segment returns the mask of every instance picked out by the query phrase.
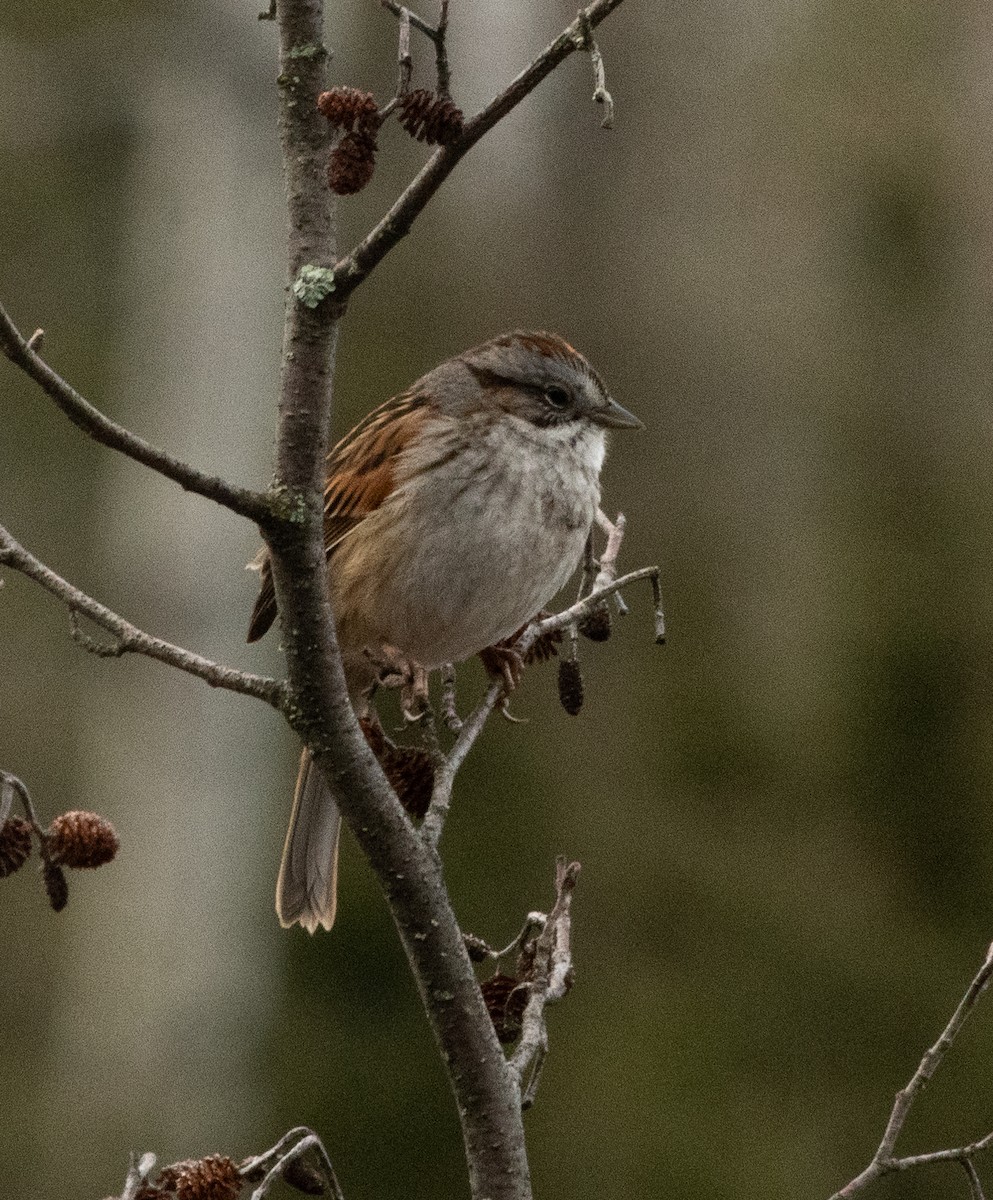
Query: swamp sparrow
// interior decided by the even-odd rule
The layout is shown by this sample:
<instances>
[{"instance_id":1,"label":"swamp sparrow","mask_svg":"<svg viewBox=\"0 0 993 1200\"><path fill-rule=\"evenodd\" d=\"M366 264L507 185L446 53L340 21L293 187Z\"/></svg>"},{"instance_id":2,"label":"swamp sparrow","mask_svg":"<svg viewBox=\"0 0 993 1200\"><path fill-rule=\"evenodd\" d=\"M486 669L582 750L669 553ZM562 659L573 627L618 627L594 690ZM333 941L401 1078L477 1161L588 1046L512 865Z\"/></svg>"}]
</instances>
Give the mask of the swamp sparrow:
<instances>
[{"instance_id":1,"label":"swamp sparrow","mask_svg":"<svg viewBox=\"0 0 993 1200\"><path fill-rule=\"evenodd\" d=\"M377 655L396 652L427 670L463 660L513 634L542 609L576 570L598 508L606 428L639 428L641 422L610 398L602 381L583 356L555 334L516 332L495 338L445 362L367 416L329 453L325 502L325 538L330 596L352 703L375 682ZM281 924L331 928L334 919L340 816L332 792L304 749L277 886L276 908ZM273 581L264 551L260 559L261 589L251 620L248 641L262 637L277 615Z\"/></svg>"}]
</instances>

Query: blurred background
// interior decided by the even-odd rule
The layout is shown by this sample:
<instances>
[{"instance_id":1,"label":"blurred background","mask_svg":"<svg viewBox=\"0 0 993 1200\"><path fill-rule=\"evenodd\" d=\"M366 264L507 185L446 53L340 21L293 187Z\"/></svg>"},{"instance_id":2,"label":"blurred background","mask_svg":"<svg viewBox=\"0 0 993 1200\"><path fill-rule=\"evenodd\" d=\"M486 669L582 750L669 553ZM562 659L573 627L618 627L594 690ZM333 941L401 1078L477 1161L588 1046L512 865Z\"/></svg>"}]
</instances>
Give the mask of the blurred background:
<instances>
[{"instance_id":1,"label":"blurred background","mask_svg":"<svg viewBox=\"0 0 993 1200\"><path fill-rule=\"evenodd\" d=\"M618 113L614 132L600 131L590 63L576 55L478 147L353 302L340 344L338 431L448 355L509 327L553 328L586 352L647 431L617 437L605 473L605 505L629 516L624 566L662 565L670 640L653 646L648 592L630 590L631 613L606 646L585 646L586 708L572 719L557 705L554 668L533 669L515 706L528 725L493 722L464 772L442 849L462 926L498 943L511 939L527 909L549 905L556 852L583 862L574 911L577 987L550 1016L552 1050L529 1131L536 1197L825 1198L869 1161L893 1099L951 1012L993 937L993 508L990 317L993 246L993 29L984 4L818 0L627 2L598 32ZM294 739L269 709L140 659L97 660L70 643L65 611L31 583L8 571L0 595L0 763L25 779L45 820L68 807L96 808L115 821L125 848L113 866L72 878L69 908L52 914L31 868L0 884L0 1139L8 1195L88 1200L120 1190L130 1149L173 1159L215 1151L247 1156L302 1122L324 1135L349 1199L462 1197L468 1192L454 1109L383 901L351 841L343 848L340 917L331 937L280 931L271 899L295 769ZM270 477L282 306L284 219L276 132L275 28L255 19L263 0L13 2L0 17L0 298L25 332L44 325L48 360L96 404L155 442L246 485ZM256 581L243 570L259 541L248 525L86 440L11 366L0 362L0 522L52 567L147 630L253 671L279 672L278 638L243 644ZM456 3L451 28L455 100L474 111L575 15L575 3ZM993 1008L979 1011L905 1130L904 1151L962 1144L993 1128ZM330 4L331 80L392 94L396 23L372 0ZM377 219L426 153L389 126L373 183L338 212L343 249ZM965 1175L949 1167L878 1184L877 1197L967 1197ZM415 36L417 80L430 85L430 49ZM474 667L461 673L463 702L484 686Z\"/></svg>"}]
</instances>

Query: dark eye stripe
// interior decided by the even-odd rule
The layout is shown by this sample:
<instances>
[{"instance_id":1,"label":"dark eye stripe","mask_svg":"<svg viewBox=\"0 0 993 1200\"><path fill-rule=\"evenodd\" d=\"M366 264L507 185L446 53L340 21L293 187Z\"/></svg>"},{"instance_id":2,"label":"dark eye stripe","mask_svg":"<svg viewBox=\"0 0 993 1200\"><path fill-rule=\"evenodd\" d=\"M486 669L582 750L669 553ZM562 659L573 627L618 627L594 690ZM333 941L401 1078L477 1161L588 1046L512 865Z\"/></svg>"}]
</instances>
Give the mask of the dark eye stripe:
<instances>
[{"instance_id":1,"label":"dark eye stripe","mask_svg":"<svg viewBox=\"0 0 993 1200\"><path fill-rule=\"evenodd\" d=\"M523 414L530 423L540 428L547 428L554 425L560 425L579 420L579 414L570 403L572 398L567 389L558 385L545 385L529 384L517 379L510 378L488 368L463 360L464 364L484 389L493 390L509 388L526 390L542 401L540 408L533 413ZM561 408L549 403L549 389L563 393L565 403Z\"/></svg>"}]
</instances>

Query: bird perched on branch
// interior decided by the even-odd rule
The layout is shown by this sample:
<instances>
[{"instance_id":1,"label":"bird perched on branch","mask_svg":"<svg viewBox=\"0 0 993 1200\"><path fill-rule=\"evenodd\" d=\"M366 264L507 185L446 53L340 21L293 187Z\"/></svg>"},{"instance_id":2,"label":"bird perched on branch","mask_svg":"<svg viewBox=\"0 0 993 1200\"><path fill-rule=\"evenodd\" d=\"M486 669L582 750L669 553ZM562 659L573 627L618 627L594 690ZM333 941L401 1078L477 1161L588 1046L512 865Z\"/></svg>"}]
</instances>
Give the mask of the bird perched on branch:
<instances>
[{"instance_id":1,"label":"bird perched on branch","mask_svg":"<svg viewBox=\"0 0 993 1200\"><path fill-rule=\"evenodd\" d=\"M641 422L611 398L600 377L581 354L556 334L519 331L499 336L442 363L406 390L372 412L329 453L325 497L325 539L330 597L352 703L375 682L377 653L388 646L428 670L461 661L510 636L542 609L575 571L597 512L607 429L640 427ZM281 924L331 928L334 919L340 815L332 791L304 748L277 886L276 908ZM249 624L249 642L266 633L278 611L268 555L260 555L261 589Z\"/></svg>"}]
</instances>

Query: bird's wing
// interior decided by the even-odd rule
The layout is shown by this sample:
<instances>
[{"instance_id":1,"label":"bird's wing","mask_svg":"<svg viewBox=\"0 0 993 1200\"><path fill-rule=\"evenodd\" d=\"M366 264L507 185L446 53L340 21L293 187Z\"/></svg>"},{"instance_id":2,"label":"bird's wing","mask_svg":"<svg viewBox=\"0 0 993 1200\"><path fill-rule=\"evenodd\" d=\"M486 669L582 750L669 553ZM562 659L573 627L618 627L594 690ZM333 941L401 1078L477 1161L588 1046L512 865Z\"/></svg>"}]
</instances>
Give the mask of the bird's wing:
<instances>
[{"instance_id":1,"label":"bird's wing","mask_svg":"<svg viewBox=\"0 0 993 1200\"><path fill-rule=\"evenodd\" d=\"M328 456L324 527L325 550L329 559L342 539L366 517L380 506L393 490L398 456L408 447L427 415L424 394L409 392L393 398L374 410L333 447ZM252 642L260 639L273 623L277 611L274 586L268 555L263 551L258 561L260 572L260 591L251 617L247 640Z\"/></svg>"}]
</instances>

